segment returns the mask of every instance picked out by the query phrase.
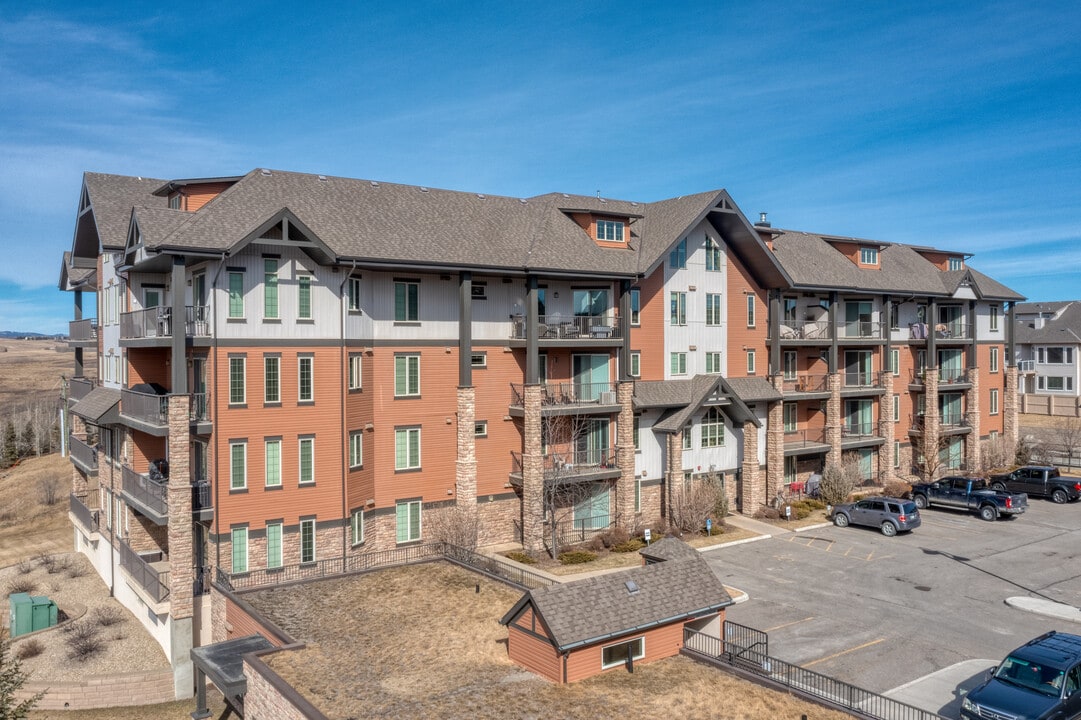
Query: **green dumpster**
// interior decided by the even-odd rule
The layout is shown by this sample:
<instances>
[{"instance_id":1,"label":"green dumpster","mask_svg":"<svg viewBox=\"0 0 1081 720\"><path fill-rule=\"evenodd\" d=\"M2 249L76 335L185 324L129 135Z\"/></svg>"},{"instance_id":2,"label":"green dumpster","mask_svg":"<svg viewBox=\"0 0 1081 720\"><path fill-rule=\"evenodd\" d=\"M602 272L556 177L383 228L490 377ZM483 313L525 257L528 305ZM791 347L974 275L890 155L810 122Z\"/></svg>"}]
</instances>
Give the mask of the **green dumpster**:
<instances>
[{"instance_id":1,"label":"green dumpster","mask_svg":"<svg viewBox=\"0 0 1081 720\"><path fill-rule=\"evenodd\" d=\"M26 593L15 593L9 596L10 616L10 637L15 637L57 625L58 616L57 604L45 596L31 596Z\"/></svg>"},{"instance_id":2,"label":"green dumpster","mask_svg":"<svg viewBox=\"0 0 1081 720\"><path fill-rule=\"evenodd\" d=\"M31 596L32 616L32 630L35 631L55 626L58 618L58 609L56 603L52 601L46 596Z\"/></svg>"}]
</instances>

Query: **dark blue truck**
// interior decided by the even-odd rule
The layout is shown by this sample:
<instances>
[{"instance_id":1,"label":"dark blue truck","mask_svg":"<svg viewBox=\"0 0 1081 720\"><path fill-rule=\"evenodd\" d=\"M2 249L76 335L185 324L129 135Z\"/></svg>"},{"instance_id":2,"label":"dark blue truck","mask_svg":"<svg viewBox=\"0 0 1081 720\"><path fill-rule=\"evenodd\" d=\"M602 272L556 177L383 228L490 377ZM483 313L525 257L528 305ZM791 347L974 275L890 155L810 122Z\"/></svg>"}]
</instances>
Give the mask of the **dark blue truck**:
<instances>
[{"instance_id":1,"label":"dark blue truck","mask_svg":"<svg viewBox=\"0 0 1081 720\"><path fill-rule=\"evenodd\" d=\"M1023 493L1012 493L992 489L985 479L949 476L933 482L912 485L912 498L920 509L931 507L945 507L962 509L978 513L983 520L992 521L1002 516L1009 517L1021 514L1027 509L1027 496Z\"/></svg>"}]
</instances>

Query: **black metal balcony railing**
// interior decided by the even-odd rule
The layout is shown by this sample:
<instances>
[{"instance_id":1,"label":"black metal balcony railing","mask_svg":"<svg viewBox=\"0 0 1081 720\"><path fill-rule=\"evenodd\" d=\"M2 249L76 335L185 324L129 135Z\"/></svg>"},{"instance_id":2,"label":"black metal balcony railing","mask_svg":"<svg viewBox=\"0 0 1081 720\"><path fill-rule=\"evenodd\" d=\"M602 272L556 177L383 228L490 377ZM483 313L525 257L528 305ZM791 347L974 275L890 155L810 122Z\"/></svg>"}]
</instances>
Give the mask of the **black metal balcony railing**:
<instances>
[{"instance_id":1,"label":"black metal balcony railing","mask_svg":"<svg viewBox=\"0 0 1081 720\"><path fill-rule=\"evenodd\" d=\"M544 340L573 339L622 339L623 329L620 316L567 316L553 314L539 316L536 330L538 338ZM523 339L527 337L527 325L523 316L513 316L512 321L512 339Z\"/></svg>"},{"instance_id":2,"label":"black metal balcony railing","mask_svg":"<svg viewBox=\"0 0 1081 720\"><path fill-rule=\"evenodd\" d=\"M825 321L812 321L799 324L793 324L781 323L779 331L780 339L785 340L831 340L833 335L831 323L827 320Z\"/></svg>"},{"instance_id":3,"label":"black metal balcony railing","mask_svg":"<svg viewBox=\"0 0 1081 720\"><path fill-rule=\"evenodd\" d=\"M86 378L70 378L68 391L70 400L77 401L85 397L94 387L94 382Z\"/></svg>"},{"instance_id":4,"label":"black metal balcony railing","mask_svg":"<svg viewBox=\"0 0 1081 720\"><path fill-rule=\"evenodd\" d=\"M86 319L69 321L69 341L74 342L89 342L96 341L98 336L97 329L97 318Z\"/></svg>"},{"instance_id":5,"label":"black metal balcony railing","mask_svg":"<svg viewBox=\"0 0 1081 720\"><path fill-rule=\"evenodd\" d=\"M939 368L938 375L939 383L944 384L961 383L967 381L967 374L964 369L956 368Z\"/></svg>"},{"instance_id":6,"label":"black metal balcony railing","mask_svg":"<svg viewBox=\"0 0 1081 720\"><path fill-rule=\"evenodd\" d=\"M120 339L167 338L172 336L174 326L171 306L158 306L120 314ZM210 335L209 306L185 306L185 332L187 336L206 336Z\"/></svg>"},{"instance_id":7,"label":"black metal balcony railing","mask_svg":"<svg viewBox=\"0 0 1081 720\"><path fill-rule=\"evenodd\" d=\"M853 321L849 322L844 322L840 325L841 331L840 337L847 338L877 338L881 337L882 325L881 321Z\"/></svg>"},{"instance_id":8,"label":"black metal balcony railing","mask_svg":"<svg viewBox=\"0 0 1081 720\"><path fill-rule=\"evenodd\" d=\"M545 479L557 480L589 475L601 471L606 471L617 468L615 448L606 448L593 450L558 452L553 452L542 456L542 466ZM512 451L513 467L512 473L519 474L523 473L523 457L521 453Z\"/></svg>"},{"instance_id":9,"label":"black metal balcony railing","mask_svg":"<svg viewBox=\"0 0 1081 720\"><path fill-rule=\"evenodd\" d=\"M857 372L846 372L844 375L844 386L849 388L854 387L878 387L877 375L872 372L867 372L859 371Z\"/></svg>"},{"instance_id":10,"label":"black metal balcony railing","mask_svg":"<svg viewBox=\"0 0 1081 720\"><path fill-rule=\"evenodd\" d=\"M541 405L561 405L592 404L612 405L616 404L617 400L614 383L607 382L601 383L581 383L568 382L564 383L545 383L541 385ZM512 392L511 405L520 407L525 405L525 393L523 384L511 383Z\"/></svg>"},{"instance_id":11,"label":"black metal balcony railing","mask_svg":"<svg viewBox=\"0 0 1081 720\"><path fill-rule=\"evenodd\" d=\"M168 599L170 593L169 582L170 571L156 568L141 555L134 550L123 541L118 539L117 542L121 566L132 578L154 601L159 603ZM160 557L161 553L155 553L152 557Z\"/></svg>"},{"instance_id":12,"label":"black metal balcony railing","mask_svg":"<svg viewBox=\"0 0 1081 720\"><path fill-rule=\"evenodd\" d=\"M161 517L168 517L167 483L154 480L124 465L122 469L122 482L123 492L133 500Z\"/></svg>"},{"instance_id":13,"label":"black metal balcony railing","mask_svg":"<svg viewBox=\"0 0 1081 720\"><path fill-rule=\"evenodd\" d=\"M191 422L210 422L209 397L209 393L191 393L190 397L189 414Z\"/></svg>"},{"instance_id":14,"label":"black metal balcony railing","mask_svg":"<svg viewBox=\"0 0 1081 720\"><path fill-rule=\"evenodd\" d=\"M213 509L212 493L210 484L205 482L192 482L192 511L197 514Z\"/></svg>"},{"instance_id":15,"label":"black metal balcony railing","mask_svg":"<svg viewBox=\"0 0 1081 720\"><path fill-rule=\"evenodd\" d=\"M825 431L821 428L815 429L807 429L790 432L786 431L784 435L784 444L786 448L808 447L826 444Z\"/></svg>"},{"instance_id":16,"label":"black metal balcony railing","mask_svg":"<svg viewBox=\"0 0 1081 720\"><path fill-rule=\"evenodd\" d=\"M83 528L92 533L97 533L99 530L99 511L90 509L79 497L72 493L69 497L69 505L70 511L75 517Z\"/></svg>"},{"instance_id":17,"label":"black metal balcony railing","mask_svg":"<svg viewBox=\"0 0 1081 720\"><path fill-rule=\"evenodd\" d=\"M849 422L842 425L842 437L866 437L874 435L874 423L870 422L859 423L857 422Z\"/></svg>"},{"instance_id":18,"label":"black metal balcony railing","mask_svg":"<svg viewBox=\"0 0 1081 720\"><path fill-rule=\"evenodd\" d=\"M85 472L92 473L98 471L98 463L97 450L89 445L87 442L73 435L69 435L69 441L68 446L71 459L82 468Z\"/></svg>"},{"instance_id":19,"label":"black metal balcony railing","mask_svg":"<svg viewBox=\"0 0 1081 720\"><path fill-rule=\"evenodd\" d=\"M970 327L967 323L959 321L944 323L939 323L935 325L934 332L936 339L970 339L969 328Z\"/></svg>"},{"instance_id":20,"label":"black metal balcony railing","mask_svg":"<svg viewBox=\"0 0 1081 720\"><path fill-rule=\"evenodd\" d=\"M968 424L963 415L959 413L948 413L941 416L940 425L943 427L955 428L960 427L966 427Z\"/></svg>"},{"instance_id":21,"label":"black metal balcony railing","mask_svg":"<svg viewBox=\"0 0 1081 720\"><path fill-rule=\"evenodd\" d=\"M824 374L801 374L793 376L785 376L783 380L783 388L784 392L826 392L829 390L828 383L828 375Z\"/></svg>"},{"instance_id":22,"label":"black metal balcony railing","mask_svg":"<svg viewBox=\"0 0 1081 720\"><path fill-rule=\"evenodd\" d=\"M151 425L168 426L168 396L142 392L126 389L121 389L121 415L145 422Z\"/></svg>"}]
</instances>

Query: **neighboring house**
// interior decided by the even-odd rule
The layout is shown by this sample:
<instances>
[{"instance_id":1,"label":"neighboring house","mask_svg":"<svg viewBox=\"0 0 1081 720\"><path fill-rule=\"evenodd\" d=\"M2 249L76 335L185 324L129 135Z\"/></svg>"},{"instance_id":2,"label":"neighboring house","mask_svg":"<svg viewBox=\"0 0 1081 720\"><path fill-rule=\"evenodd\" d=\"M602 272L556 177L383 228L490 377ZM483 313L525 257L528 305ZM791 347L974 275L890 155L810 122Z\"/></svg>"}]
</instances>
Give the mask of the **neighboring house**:
<instances>
[{"instance_id":1,"label":"neighboring house","mask_svg":"<svg viewBox=\"0 0 1081 720\"><path fill-rule=\"evenodd\" d=\"M215 635L212 573L284 578L286 567L307 567L431 539L432 521L456 509L476 518L481 545L515 542L540 550L551 533L581 536L616 526L632 529L663 520L673 494L707 475L722 480L732 508L752 514L779 489L854 451L871 479L908 476L912 444L944 453L949 465L977 465L980 438L1016 434L1014 352L1004 352L1015 324L999 321L1020 296L967 266L962 253L785 231L750 223L723 189L648 204L558 193L516 198L258 169L243 176L164 180L86 173L80 193L72 249L64 255L59 286L75 297L69 338L76 360L69 391L75 543L159 641L177 670L177 692L191 694L190 648ZM96 348L98 372L85 372L84 349ZM94 293L96 309L83 308L86 293Z\"/></svg>"},{"instance_id":2,"label":"neighboring house","mask_svg":"<svg viewBox=\"0 0 1081 720\"><path fill-rule=\"evenodd\" d=\"M499 622L508 627L508 655L512 661L556 683L575 682L612 669L632 669L635 663L653 661L676 655L683 646L684 627L719 638L724 619L724 609L734 602L700 554L676 538L665 538L656 544L682 544L683 550L671 547L642 550L648 564L641 567L527 591Z\"/></svg>"},{"instance_id":3,"label":"neighboring house","mask_svg":"<svg viewBox=\"0 0 1081 720\"><path fill-rule=\"evenodd\" d=\"M1075 301L1039 303L1020 303L1015 307L1016 323L1016 358L1020 376L1019 390L1023 397L1024 412L1047 412L1058 415L1054 410L1061 405L1065 414L1076 414L1077 398L1081 397L1081 379L1079 353L1081 349L1081 302Z\"/></svg>"}]
</instances>

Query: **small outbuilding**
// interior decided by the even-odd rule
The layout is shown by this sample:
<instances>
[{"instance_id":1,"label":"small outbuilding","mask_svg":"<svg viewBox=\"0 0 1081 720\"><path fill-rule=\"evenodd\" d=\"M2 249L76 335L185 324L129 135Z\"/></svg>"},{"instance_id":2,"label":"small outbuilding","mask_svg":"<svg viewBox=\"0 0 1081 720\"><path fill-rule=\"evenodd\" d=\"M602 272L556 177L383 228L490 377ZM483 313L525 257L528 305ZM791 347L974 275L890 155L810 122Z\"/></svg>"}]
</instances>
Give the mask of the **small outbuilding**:
<instances>
[{"instance_id":1,"label":"small outbuilding","mask_svg":"<svg viewBox=\"0 0 1081 720\"><path fill-rule=\"evenodd\" d=\"M698 552L676 538L664 539L665 547L642 551L648 565L528 591L499 621L508 628L508 652L512 661L558 684L574 682L611 669L624 668L633 672L634 665L676 655L682 647L684 626L719 637L726 607L734 603L724 587Z\"/></svg>"}]
</instances>

